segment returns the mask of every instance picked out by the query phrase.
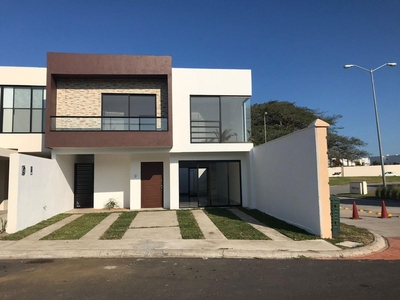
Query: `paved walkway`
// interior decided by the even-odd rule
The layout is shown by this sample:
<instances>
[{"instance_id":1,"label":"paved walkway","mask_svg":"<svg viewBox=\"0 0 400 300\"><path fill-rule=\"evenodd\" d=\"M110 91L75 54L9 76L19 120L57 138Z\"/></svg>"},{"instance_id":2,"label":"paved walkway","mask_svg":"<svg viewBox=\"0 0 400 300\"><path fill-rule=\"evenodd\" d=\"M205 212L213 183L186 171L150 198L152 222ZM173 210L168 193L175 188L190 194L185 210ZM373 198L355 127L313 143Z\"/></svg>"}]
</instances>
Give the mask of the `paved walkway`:
<instances>
[{"instance_id":1,"label":"paved walkway","mask_svg":"<svg viewBox=\"0 0 400 300\"><path fill-rule=\"evenodd\" d=\"M82 214L75 214L19 241L0 241L0 259L16 258L20 259L35 258L105 257L220 257L243 258L290 258L303 257L324 258L358 256L378 251L386 247L385 241L381 236L376 236L376 241L371 245L355 249L343 250L323 240L294 241L261 223L237 209L231 209L232 212L258 230L268 236L272 240L228 240L218 229L202 210L192 210L193 214L206 238L201 240L184 240L181 236L176 211L161 210L155 211L140 211L135 218L121 240L98 240L104 232L118 217L118 212L110 215L79 240L61 240L55 241L39 240L43 237L80 217Z\"/></svg>"}]
</instances>

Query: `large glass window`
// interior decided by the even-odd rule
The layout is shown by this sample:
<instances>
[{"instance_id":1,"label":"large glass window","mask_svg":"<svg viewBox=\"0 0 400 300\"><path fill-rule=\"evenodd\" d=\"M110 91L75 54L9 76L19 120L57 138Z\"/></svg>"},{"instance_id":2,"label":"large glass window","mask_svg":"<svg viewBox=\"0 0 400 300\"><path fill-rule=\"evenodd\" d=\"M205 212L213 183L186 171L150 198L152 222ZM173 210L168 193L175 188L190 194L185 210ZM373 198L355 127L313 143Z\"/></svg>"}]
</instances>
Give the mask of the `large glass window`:
<instances>
[{"instance_id":1,"label":"large glass window","mask_svg":"<svg viewBox=\"0 0 400 300\"><path fill-rule=\"evenodd\" d=\"M156 115L156 95L135 95L113 94L103 94L102 99L102 130L132 130L155 131L158 127Z\"/></svg>"},{"instance_id":2,"label":"large glass window","mask_svg":"<svg viewBox=\"0 0 400 300\"><path fill-rule=\"evenodd\" d=\"M1 112L0 116L1 120L0 125L2 133L40 133L44 132L44 124L46 101L46 90L42 87L9 87L0 87Z\"/></svg>"},{"instance_id":3,"label":"large glass window","mask_svg":"<svg viewBox=\"0 0 400 300\"><path fill-rule=\"evenodd\" d=\"M191 96L191 143L208 143L251 142L250 98L246 97L209 97Z\"/></svg>"},{"instance_id":4,"label":"large glass window","mask_svg":"<svg viewBox=\"0 0 400 300\"><path fill-rule=\"evenodd\" d=\"M179 181L180 203L180 207L195 207L218 206L237 206L241 205L241 173L239 161L179 161Z\"/></svg>"}]
</instances>

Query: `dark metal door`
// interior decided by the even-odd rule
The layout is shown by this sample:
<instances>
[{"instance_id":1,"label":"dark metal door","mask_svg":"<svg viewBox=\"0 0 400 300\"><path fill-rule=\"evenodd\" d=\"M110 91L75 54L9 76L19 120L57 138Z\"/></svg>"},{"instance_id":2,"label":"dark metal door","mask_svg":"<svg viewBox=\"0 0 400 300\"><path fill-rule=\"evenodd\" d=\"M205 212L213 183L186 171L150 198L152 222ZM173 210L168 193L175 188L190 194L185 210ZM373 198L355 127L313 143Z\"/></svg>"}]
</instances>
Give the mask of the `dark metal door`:
<instances>
[{"instance_id":1,"label":"dark metal door","mask_svg":"<svg viewBox=\"0 0 400 300\"><path fill-rule=\"evenodd\" d=\"M93 208L94 183L94 164L90 163L76 163L75 166L75 176L74 195L75 193L74 206L76 208Z\"/></svg>"}]
</instances>

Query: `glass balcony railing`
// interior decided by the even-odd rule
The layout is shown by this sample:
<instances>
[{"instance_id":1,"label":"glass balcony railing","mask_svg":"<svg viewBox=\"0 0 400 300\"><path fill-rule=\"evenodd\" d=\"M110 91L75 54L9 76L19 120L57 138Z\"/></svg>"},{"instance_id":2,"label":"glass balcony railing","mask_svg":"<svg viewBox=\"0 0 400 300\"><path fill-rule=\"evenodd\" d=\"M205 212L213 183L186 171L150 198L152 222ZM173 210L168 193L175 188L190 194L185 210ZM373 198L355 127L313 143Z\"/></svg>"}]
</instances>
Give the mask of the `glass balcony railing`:
<instances>
[{"instance_id":1,"label":"glass balcony railing","mask_svg":"<svg viewBox=\"0 0 400 300\"><path fill-rule=\"evenodd\" d=\"M97 116L93 117L79 116L51 116L51 131L147 131L151 132L168 131L168 118L156 117L107 117Z\"/></svg>"}]
</instances>

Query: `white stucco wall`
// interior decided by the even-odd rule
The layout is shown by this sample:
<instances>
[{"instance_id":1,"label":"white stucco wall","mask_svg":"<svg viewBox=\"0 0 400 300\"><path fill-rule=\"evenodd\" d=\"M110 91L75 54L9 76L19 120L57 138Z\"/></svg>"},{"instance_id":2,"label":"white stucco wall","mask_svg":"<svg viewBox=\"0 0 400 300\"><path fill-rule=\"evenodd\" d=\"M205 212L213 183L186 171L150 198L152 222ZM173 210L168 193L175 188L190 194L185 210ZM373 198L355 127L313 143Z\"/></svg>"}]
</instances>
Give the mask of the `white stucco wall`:
<instances>
[{"instance_id":1,"label":"white stucco wall","mask_svg":"<svg viewBox=\"0 0 400 300\"><path fill-rule=\"evenodd\" d=\"M96 154L94 157L94 208L104 208L104 205L112 198L116 200L120 208L129 208L130 202L130 154L119 154L115 155L111 154Z\"/></svg>"},{"instance_id":2,"label":"white stucco wall","mask_svg":"<svg viewBox=\"0 0 400 300\"><path fill-rule=\"evenodd\" d=\"M317 235L329 237L330 233L330 209L326 209L329 204L329 191L327 167L327 153L318 153L318 143L326 143L326 140L317 141L316 128L311 127L261 145L254 148L250 153L252 169L252 207L297 226ZM319 156L326 156L326 165L319 165ZM323 178L321 183L321 173Z\"/></svg>"},{"instance_id":3,"label":"white stucco wall","mask_svg":"<svg viewBox=\"0 0 400 300\"><path fill-rule=\"evenodd\" d=\"M232 70L210 69L190 69L172 68L172 76L173 122L173 146L170 153L195 152L224 152L241 151L248 152L253 147L253 143L226 143L190 144L190 96L198 95L223 96L251 96L252 92L251 74L251 70Z\"/></svg>"},{"instance_id":4,"label":"white stucco wall","mask_svg":"<svg viewBox=\"0 0 400 300\"><path fill-rule=\"evenodd\" d=\"M42 158L15 153L10 155L10 166L8 216L7 232L12 233L33 225L41 221L49 218L57 214L64 212L73 208L73 176L73 166L71 157L60 157L59 160ZM26 172L24 176L22 174L22 166L25 166ZM33 166L33 173L31 176L30 169Z\"/></svg>"},{"instance_id":5,"label":"white stucco wall","mask_svg":"<svg viewBox=\"0 0 400 300\"><path fill-rule=\"evenodd\" d=\"M13 149L19 152L42 152L50 154L50 149L44 147L44 134L38 133L30 133L24 134L20 133L16 134L13 134L1 134L0 144L0 148Z\"/></svg>"},{"instance_id":6,"label":"white stucco wall","mask_svg":"<svg viewBox=\"0 0 400 300\"><path fill-rule=\"evenodd\" d=\"M47 71L46 68L24 67L0 67L0 85L15 85L38 86L46 86L46 75Z\"/></svg>"}]
</instances>

